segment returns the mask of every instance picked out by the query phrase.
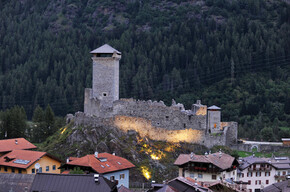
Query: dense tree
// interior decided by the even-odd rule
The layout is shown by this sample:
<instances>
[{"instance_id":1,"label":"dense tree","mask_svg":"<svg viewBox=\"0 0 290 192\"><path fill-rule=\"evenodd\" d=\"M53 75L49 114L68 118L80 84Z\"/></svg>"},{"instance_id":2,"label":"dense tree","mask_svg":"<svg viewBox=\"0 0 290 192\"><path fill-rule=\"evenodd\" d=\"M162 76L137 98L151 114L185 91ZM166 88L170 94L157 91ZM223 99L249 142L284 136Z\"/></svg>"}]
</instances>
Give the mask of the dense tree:
<instances>
[{"instance_id":1,"label":"dense tree","mask_svg":"<svg viewBox=\"0 0 290 192\"><path fill-rule=\"evenodd\" d=\"M265 120L268 127L272 126L274 119L279 118L278 128L289 122L289 66L289 38L290 34L289 15L289 4L282 1L250 0L239 0L235 1L221 0L217 1L206 0L205 4L188 1L171 1L165 4L161 1L150 0L146 1L96 1L64 0L61 4L54 1L19 1L13 0L0 2L0 109L4 110L17 105L24 107L30 120L33 116L33 111L38 105L43 108L49 104L57 116L82 110L84 87L91 87L91 63L89 51L107 42L122 52L122 58L120 65L120 96L141 99L154 99L169 102L173 97L185 102L189 108L195 98L201 98L207 103L223 106L223 119L239 121L241 128L259 123L258 118ZM241 136L256 137L265 125L259 124L259 128L250 130L252 134L241 132ZM45 123L52 129L44 132L50 135L56 128L44 120L39 122ZM235 84L231 86L228 82L232 72L235 77ZM231 62L234 62L234 71L231 71ZM258 78L248 78L250 73ZM243 107L241 112L239 107Z\"/></svg>"}]
</instances>

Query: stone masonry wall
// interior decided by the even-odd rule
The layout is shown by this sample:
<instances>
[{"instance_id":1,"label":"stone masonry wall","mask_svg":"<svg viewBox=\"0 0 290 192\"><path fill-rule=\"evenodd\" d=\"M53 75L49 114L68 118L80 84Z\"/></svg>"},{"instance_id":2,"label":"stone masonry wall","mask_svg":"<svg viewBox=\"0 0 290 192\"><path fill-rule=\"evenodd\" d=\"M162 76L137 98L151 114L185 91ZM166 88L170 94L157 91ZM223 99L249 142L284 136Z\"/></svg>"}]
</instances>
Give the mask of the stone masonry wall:
<instances>
[{"instance_id":1,"label":"stone masonry wall","mask_svg":"<svg viewBox=\"0 0 290 192\"><path fill-rule=\"evenodd\" d=\"M114 103L114 109L113 114L116 115L139 117L146 119L148 119L153 127L161 128L169 130L178 130L187 129L202 130L206 130L206 115L196 115L190 110L184 110L183 104L175 104L169 107L165 105L162 101L160 102L145 101L127 100L119 100Z\"/></svg>"}]
</instances>

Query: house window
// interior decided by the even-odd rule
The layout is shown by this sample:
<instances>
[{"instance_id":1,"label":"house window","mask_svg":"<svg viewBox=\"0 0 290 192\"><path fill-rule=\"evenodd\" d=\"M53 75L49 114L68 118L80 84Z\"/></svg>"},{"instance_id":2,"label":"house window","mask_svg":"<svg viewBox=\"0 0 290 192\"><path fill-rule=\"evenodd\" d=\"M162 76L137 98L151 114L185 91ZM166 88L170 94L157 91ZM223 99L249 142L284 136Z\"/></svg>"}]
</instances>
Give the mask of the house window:
<instances>
[{"instance_id":1,"label":"house window","mask_svg":"<svg viewBox=\"0 0 290 192\"><path fill-rule=\"evenodd\" d=\"M110 176L110 180L113 181L115 180L115 177L114 176Z\"/></svg>"},{"instance_id":2,"label":"house window","mask_svg":"<svg viewBox=\"0 0 290 192\"><path fill-rule=\"evenodd\" d=\"M12 173L15 173L15 168L12 167L11 170Z\"/></svg>"},{"instance_id":3,"label":"house window","mask_svg":"<svg viewBox=\"0 0 290 192\"><path fill-rule=\"evenodd\" d=\"M7 167L4 167L4 171L7 172L8 171Z\"/></svg>"},{"instance_id":4,"label":"house window","mask_svg":"<svg viewBox=\"0 0 290 192\"><path fill-rule=\"evenodd\" d=\"M53 165L52 170L56 170L56 165Z\"/></svg>"},{"instance_id":5,"label":"house window","mask_svg":"<svg viewBox=\"0 0 290 192\"><path fill-rule=\"evenodd\" d=\"M251 180L248 180L248 184L251 185Z\"/></svg>"},{"instance_id":6,"label":"house window","mask_svg":"<svg viewBox=\"0 0 290 192\"><path fill-rule=\"evenodd\" d=\"M280 176L280 171L278 171L277 175Z\"/></svg>"},{"instance_id":7,"label":"house window","mask_svg":"<svg viewBox=\"0 0 290 192\"><path fill-rule=\"evenodd\" d=\"M269 184L269 180L266 180L266 184Z\"/></svg>"},{"instance_id":8,"label":"house window","mask_svg":"<svg viewBox=\"0 0 290 192\"><path fill-rule=\"evenodd\" d=\"M35 173L35 169L33 167L32 171L33 175Z\"/></svg>"},{"instance_id":9,"label":"house window","mask_svg":"<svg viewBox=\"0 0 290 192\"><path fill-rule=\"evenodd\" d=\"M38 171L38 173L42 173L42 167L40 167Z\"/></svg>"},{"instance_id":10,"label":"house window","mask_svg":"<svg viewBox=\"0 0 290 192\"><path fill-rule=\"evenodd\" d=\"M49 170L49 166L46 166L46 170L48 173Z\"/></svg>"},{"instance_id":11,"label":"house window","mask_svg":"<svg viewBox=\"0 0 290 192\"><path fill-rule=\"evenodd\" d=\"M256 176L259 177L261 176L261 172L256 172Z\"/></svg>"},{"instance_id":12,"label":"house window","mask_svg":"<svg viewBox=\"0 0 290 192\"><path fill-rule=\"evenodd\" d=\"M252 192L252 189L249 189L249 192Z\"/></svg>"},{"instance_id":13,"label":"house window","mask_svg":"<svg viewBox=\"0 0 290 192\"><path fill-rule=\"evenodd\" d=\"M18 173L21 174L22 173L22 169L18 169Z\"/></svg>"},{"instance_id":14,"label":"house window","mask_svg":"<svg viewBox=\"0 0 290 192\"><path fill-rule=\"evenodd\" d=\"M120 180L125 179L125 174L120 174Z\"/></svg>"},{"instance_id":15,"label":"house window","mask_svg":"<svg viewBox=\"0 0 290 192\"><path fill-rule=\"evenodd\" d=\"M248 172L247 175L247 177L252 177L252 172Z\"/></svg>"},{"instance_id":16,"label":"house window","mask_svg":"<svg viewBox=\"0 0 290 192\"><path fill-rule=\"evenodd\" d=\"M283 175L286 175L286 171L283 171Z\"/></svg>"},{"instance_id":17,"label":"house window","mask_svg":"<svg viewBox=\"0 0 290 192\"><path fill-rule=\"evenodd\" d=\"M184 122L184 128L186 128L186 124Z\"/></svg>"},{"instance_id":18,"label":"house window","mask_svg":"<svg viewBox=\"0 0 290 192\"><path fill-rule=\"evenodd\" d=\"M203 178L203 176L200 172L198 175L198 178Z\"/></svg>"},{"instance_id":19,"label":"house window","mask_svg":"<svg viewBox=\"0 0 290 192\"><path fill-rule=\"evenodd\" d=\"M243 176L241 177L244 177L244 173L240 174Z\"/></svg>"},{"instance_id":20,"label":"house window","mask_svg":"<svg viewBox=\"0 0 290 192\"><path fill-rule=\"evenodd\" d=\"M212 175L212 180L216 180L216 175Z\"/></svg>"},{"instance_id":21,"label":"house window","mask_svg":"<svg viewBox=\"0 0 290 192\"><path fill-rule=\"evenodd\" d=\"M193 178L194 178L194 173L190 173L190 177Z\"/></svg>"},{"instance_id":22,"label":"house window","mask_svg":"<svg viewBox=\"0 0 290 192\"><path fill-rule=\"evenodd\" d=\"M265 176L270 176L270 172L265 172Z\"/></svg>"}]
</instances>

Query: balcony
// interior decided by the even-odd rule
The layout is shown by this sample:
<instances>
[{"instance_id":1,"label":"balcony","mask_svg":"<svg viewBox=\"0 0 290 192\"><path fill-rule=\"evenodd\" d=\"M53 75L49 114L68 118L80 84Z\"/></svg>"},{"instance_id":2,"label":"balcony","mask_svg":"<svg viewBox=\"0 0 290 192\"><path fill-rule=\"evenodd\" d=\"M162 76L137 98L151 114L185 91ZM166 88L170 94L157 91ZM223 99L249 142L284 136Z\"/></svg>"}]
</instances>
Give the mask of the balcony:
<instances>
[{"instance_id":1,"label":"balcony","mask_svg":"<svg viewBox=\"0 0 290 192\"><path fill-rule=\"evenodd\" d=\"M272 167L250 167L249 166L248 171L271 171L272 169Z\"/></svg>"}]
</instances>

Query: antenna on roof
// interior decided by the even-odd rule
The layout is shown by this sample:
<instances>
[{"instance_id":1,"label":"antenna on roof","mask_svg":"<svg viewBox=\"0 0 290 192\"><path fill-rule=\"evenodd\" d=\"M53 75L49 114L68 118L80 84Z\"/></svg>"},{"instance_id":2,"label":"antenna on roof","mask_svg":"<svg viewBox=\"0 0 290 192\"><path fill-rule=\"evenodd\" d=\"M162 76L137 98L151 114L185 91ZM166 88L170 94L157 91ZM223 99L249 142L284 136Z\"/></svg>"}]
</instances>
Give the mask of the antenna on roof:
<instances>
[{"instance_id":1,"label":"antenna on roof","mask_svg":"<svg viewBox=\"0 0 290 192\"><path fill-rule=\"evenodd\" d=\"M220 148L219 153L219 158L222 156L222 152Z\"/></svg>"}]
</instances>

